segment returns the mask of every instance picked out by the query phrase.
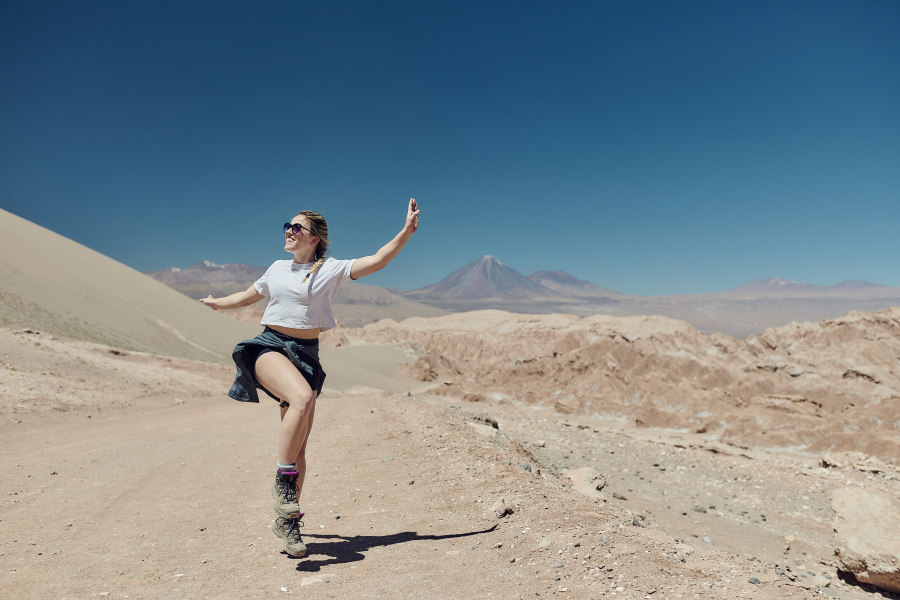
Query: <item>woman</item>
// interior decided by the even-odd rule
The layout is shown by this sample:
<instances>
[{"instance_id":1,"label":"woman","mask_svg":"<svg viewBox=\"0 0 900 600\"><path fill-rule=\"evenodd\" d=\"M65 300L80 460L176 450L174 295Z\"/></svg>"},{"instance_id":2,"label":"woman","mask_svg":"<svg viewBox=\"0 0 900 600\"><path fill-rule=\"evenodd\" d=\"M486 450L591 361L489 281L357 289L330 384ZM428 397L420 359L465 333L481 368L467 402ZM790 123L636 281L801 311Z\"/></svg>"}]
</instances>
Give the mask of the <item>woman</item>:
<instances>
[{"instance_id":1,"label":"woman","mask_svg":"<svg viewBox=\"0 0 900 600\"><path fill-rule=\"evenodd\" d=\"M318 334L336 326L331 307L331 301L341 284L351 279L356 280L384 268L402 249L418 226L419 209L415 200L410 198L405 224L401 232L373 255L351 260L325 259L328 242L327 224L321 215L312 211L302 211L284 226L286 251L293 254L293 260L275 261L261 278L245 291L218 299L211 296L199 301L216 310L235 309L251 305L268 296L269 302L260 323L266 328L260 335L237 345L233 354L238 373L228 396L241 401L258 402L258 387L281 404L278 465L272 491L278 516L272 530L283 540L284 550L292 556L301 557L307 552L299 533L300 520L303 516L298 503L306 472L306 451L317 399L326 375L318 362Z\"/></svg>"}]
</instances>

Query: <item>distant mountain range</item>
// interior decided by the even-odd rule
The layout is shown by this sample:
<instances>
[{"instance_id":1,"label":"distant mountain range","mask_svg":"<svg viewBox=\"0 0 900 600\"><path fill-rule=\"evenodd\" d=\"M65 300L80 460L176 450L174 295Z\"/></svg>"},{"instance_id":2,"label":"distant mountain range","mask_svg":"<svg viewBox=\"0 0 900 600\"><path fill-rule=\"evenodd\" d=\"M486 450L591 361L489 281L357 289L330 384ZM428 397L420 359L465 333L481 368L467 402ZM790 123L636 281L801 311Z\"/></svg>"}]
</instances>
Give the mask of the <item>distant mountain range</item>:
<instances>
[{"instance_id":1,"label":"distant mountain range","mask_svg":"<svg viewBox=\"0 0 900 600\"><path fill-rule=\"evenodd\" d=\"M218 297L226 296L245 289L265 273L266 268L234 263L223 265L219 265L207 260L203 260L185 269L175 267L156 271L146 271L142 273L165 284L190 297L199 299L211 295Z\"/></svg>"},{"instance_id":2,"label":"distant mountain range","mask_svg":"<svg viewBox=\"0 0 900 600\"><path fill-rule=\"evenodd\" d=\"M579 279L563 271L538 271L528 276L529 279L564 296L579 297L597 299L604 299L625 296L620 292L602 287L594 283Z\"/></svg>"},{"instance_id":3,"label":"distant mountain range","mask_svg":"<svg viewBox=\"0 0 900 600\"><path fill-rule=\"evenodd\" d=\"M816 285L796 282L775 277L756 280L738 287L731 291L738 292L783 291L813 291L836 290L851 290L860 289L883 288L890 287L883 284L879 284L861 280L846 280L830 286Z\"/></svg>"},{"instance_id":4,"label":"distant mountain range","mask_svg":"<svg viewBox=\"0 0 900 600\"><path fill-rule=\"evenodd\" d=\"M411 316L436 316L441 314L491 308L523 313L564 313L580 315L605 314L617 316L642 315L662 315L687 321L705 333L720 332L742 338L793 321L815 321L838 317L851 310L870 311L900 305L900 289L866 281L850 280L829 286L800 283L775 277L760 279L727 291L692 295L644 297L625 294L573 276L563 271L538 271L526 277L492 256L484 256L466 265L434 284L407 292L352 282L343 286L334 300L336 317L346 325L357 326L388 317L398 320ZM245 289L263 273L265 268L239 264L218 265L209 261L201 261L186 269L168 269L144 273L191 297L224 296ZM241 319L258 321L261 307L251 307Z\"/></svg>"}]
</instances>

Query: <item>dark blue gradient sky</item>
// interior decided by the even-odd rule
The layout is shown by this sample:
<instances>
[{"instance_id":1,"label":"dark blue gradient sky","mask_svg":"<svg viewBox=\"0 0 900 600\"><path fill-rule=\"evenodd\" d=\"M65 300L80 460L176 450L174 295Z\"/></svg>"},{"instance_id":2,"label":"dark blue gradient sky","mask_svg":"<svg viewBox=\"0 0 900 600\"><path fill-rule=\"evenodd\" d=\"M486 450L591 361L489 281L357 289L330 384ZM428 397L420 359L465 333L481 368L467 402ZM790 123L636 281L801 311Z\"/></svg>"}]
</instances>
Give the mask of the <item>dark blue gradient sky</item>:
<instances>
[{"instance_id":1,"label":"dark blue gradient sky","mask_svg":"<svg viewBox=\"0 0 900 600\"><path fill-rule=\"evenodd\" d=\"M334 256L346 258L372 253L401 227L407 198L415 196L424 210L420 231L394 264L365 282L408 289L432 283L480 255L490 254L523 273L556 268L624 292L653 295L724 290L767 275L826 285L852 277L900 286L900 2L452 2L285 3L177 2L46 3L6 1L0 9L0 206L140 270L183 267L202 259L263 265L284 256L280 224L302 209L320 210L330 222Z\"/></svg>"}]
</instances>

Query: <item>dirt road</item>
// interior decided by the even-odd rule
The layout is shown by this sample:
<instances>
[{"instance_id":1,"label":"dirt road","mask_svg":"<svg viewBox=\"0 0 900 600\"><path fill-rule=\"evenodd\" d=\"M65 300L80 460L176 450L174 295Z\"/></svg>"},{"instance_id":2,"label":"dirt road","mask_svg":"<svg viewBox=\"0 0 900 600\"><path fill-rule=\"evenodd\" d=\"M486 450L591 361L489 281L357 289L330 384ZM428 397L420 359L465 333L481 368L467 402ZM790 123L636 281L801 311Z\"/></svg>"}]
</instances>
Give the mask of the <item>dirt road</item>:
<instances>
[{"instance_id":1,"label":"dirt road","mask_svg":"<svg viewBox=\"0 0 900 600\"><path fill-rule=\"evenodd\" d=\"M48 378L51 364L40 362L45 346L7 346L0 388L6 407L0 427L0 587L3 598L269 598L281 595L317 598L663 598L813 598L817 588L772 563L729 552L693 539L677 540L661 528L635 523L637 511L573 492L551 455L533 457L515 434L517 407L464 405L448 398L356 388L356 392L326 393L318 404L311 447L310 469L302 500L308 557L288 558L270 528L275 516L269 494L275 460L277 411L274 401L245 406L217 393L173 396L165 391L176 384L225 392L232 376L227 368L142 355L117 356L104 347L57 341L61 353L54 358L54 393L63 399L82 392L82 402L65 410L17 408L9 392ZM565 432L572 427L520 415L525 439L534 425L542 431ZM62 355L81 365L85 377L68 376ZM611 432L593 434L604 443L620 444ZM491 427L489 411L499 415L500 430ZM840 597L855 597L859 590L841 591ZM0 343L19 344L19 339L7 336Z\"/></svg>"}]
</instances>

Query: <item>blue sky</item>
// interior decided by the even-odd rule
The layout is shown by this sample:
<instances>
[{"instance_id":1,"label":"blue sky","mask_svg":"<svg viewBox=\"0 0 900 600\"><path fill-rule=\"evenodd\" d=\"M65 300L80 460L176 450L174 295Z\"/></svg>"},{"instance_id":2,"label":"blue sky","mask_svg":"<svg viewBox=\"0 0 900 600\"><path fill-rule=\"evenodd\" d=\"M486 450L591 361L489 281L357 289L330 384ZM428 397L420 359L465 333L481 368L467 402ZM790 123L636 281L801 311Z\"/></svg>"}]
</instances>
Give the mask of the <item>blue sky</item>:
<instances>
[{"instance_id":1,"label":"blue sky","mask_svg":"<svg viewBox=\"0 0 900 600\"><path fill-rule=\"evenodd\" d=\"M624 292L649 295L720 291L769 275L824 285L855 278L899 286L900 162L900 5L896 2L414 2L316 3L144 2L51 3L6 1L0 12L0 206L140 270L183 267L203 259L264 265L284 256L280 224L302 209L320 210L329 221L335 257L369 255L400 230L408 197L415 196L424 210L420 230L394 264L364 282L409 289L433 283L469 261L489 253L523 273L555 268Z\"/></svg>"}]
</instances>

